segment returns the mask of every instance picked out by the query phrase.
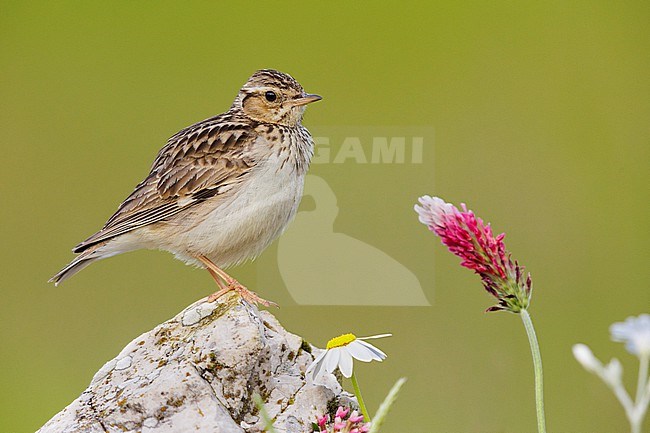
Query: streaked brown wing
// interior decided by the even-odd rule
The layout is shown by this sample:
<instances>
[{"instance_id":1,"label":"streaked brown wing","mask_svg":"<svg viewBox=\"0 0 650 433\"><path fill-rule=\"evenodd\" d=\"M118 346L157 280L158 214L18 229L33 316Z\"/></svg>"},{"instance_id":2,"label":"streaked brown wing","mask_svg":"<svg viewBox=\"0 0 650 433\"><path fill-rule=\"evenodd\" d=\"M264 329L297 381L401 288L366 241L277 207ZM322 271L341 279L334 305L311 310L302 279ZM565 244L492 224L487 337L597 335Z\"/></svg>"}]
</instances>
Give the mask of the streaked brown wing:
<instances>
[{"instance_id":1,"label":"streaked brown wing","mask_svg":"<svg viewBox=\"0 0 650 433\"><path fill-rule=\"evenodd\" d=\"M72 252L79 253L93 245L149 224L164 220L203 201L215 196L228 187L243 181L255 163L247 152L254 138L249 124L238 121L225 114L196 124L184 129L169 139L167 144L158 154L146 179L136 186L135 190L120 206L115 214L110 218L102 229L74 248Z\"/></svg>"}]
</instances>

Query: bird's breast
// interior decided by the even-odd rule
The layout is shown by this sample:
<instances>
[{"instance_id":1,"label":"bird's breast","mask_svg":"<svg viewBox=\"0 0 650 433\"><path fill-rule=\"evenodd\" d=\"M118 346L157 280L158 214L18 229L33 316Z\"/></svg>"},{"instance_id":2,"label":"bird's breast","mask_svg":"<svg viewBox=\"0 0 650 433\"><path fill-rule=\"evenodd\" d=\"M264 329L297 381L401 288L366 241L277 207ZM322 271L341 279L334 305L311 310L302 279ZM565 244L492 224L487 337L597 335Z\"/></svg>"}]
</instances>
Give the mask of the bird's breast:
<instances>
[{"instance_id":1,"label":"bird's breast","mask_svg":"<svg viewBox=\"0 0 650 433\"><path fill-rule=\"evenodd\" d=\"M200 205L202 209L186 217L196 219L191 229L173 236L174 247L168 249L185 261L194 262L191 258L199 254L205 255L219 266L227 267L257 256L275 239L282 233L295 214L302 196L304 181L304 175L287 162L287 155L273 152L255 167L242 183L233 186L231 190Z\"/></svg>"}]
</instances>

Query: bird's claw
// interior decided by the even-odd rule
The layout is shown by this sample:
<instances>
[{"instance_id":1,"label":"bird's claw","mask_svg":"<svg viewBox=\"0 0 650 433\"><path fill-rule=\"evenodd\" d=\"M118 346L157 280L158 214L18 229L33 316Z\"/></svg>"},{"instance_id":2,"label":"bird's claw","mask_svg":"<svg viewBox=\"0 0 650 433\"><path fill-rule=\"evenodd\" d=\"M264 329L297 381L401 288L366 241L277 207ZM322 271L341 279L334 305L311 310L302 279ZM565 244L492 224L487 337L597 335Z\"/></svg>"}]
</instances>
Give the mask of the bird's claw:
<instances>
[{"instance_id":1,"label":"bird's claw","mask_svg":"<svg viewBox=\"0 0 650 433\"><path fill-rule=\"evenodd\" d=\"M214 302L226 293L230 291L235 291L245 301L256 306L260 304L267 307L271 307L271 306L279 308L277 304L271 301L266 300L260 297L255 293L249 290L235 279L227 279L228 286L227 287L212 294L207 298L207 302Z\"/></svg>"}]
</instances>

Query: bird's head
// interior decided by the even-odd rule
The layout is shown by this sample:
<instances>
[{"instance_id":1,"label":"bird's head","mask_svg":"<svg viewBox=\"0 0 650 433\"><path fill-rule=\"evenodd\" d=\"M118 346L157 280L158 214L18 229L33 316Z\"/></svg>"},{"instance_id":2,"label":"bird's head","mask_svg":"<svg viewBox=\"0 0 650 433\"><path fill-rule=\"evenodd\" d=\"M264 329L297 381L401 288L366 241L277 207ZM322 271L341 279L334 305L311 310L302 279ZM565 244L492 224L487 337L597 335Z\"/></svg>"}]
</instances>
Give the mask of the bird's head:
<instances>
[{"instance_id":1,"label":"bird's head","mask_svg":"<svg viewBox=\"0 0 650 433\"><path fill-rule=\"evenodd\" d=\"M301 121L307 104L323 99L318 95L305 93L301 85L290 75L271 69L263 69L254 73L243 86L233 104L232 109L239 110L246 116L255 121L265 123L279 124L287 126L297 126Z\"/></svg>"}]
</instances>

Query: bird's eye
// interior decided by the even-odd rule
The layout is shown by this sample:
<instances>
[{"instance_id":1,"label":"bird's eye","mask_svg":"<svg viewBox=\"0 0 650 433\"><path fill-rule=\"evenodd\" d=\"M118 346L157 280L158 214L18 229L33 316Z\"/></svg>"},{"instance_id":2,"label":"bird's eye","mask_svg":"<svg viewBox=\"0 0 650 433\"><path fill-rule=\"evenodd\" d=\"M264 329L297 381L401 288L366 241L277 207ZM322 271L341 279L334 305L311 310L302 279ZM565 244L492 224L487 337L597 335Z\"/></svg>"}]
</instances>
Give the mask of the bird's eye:
<instances>
[{"instance_id":1,"label":"bird's eye","mask_svg":"<svg viewBox=\"0 0 650 433\"><path fill-rule=\"evenodd\" d=\"M265 94L265 97L267 101L272 102L276 100L277 98L277 96L275 92L271 91L267 91Z\"/></svg>"}]
</instances>

